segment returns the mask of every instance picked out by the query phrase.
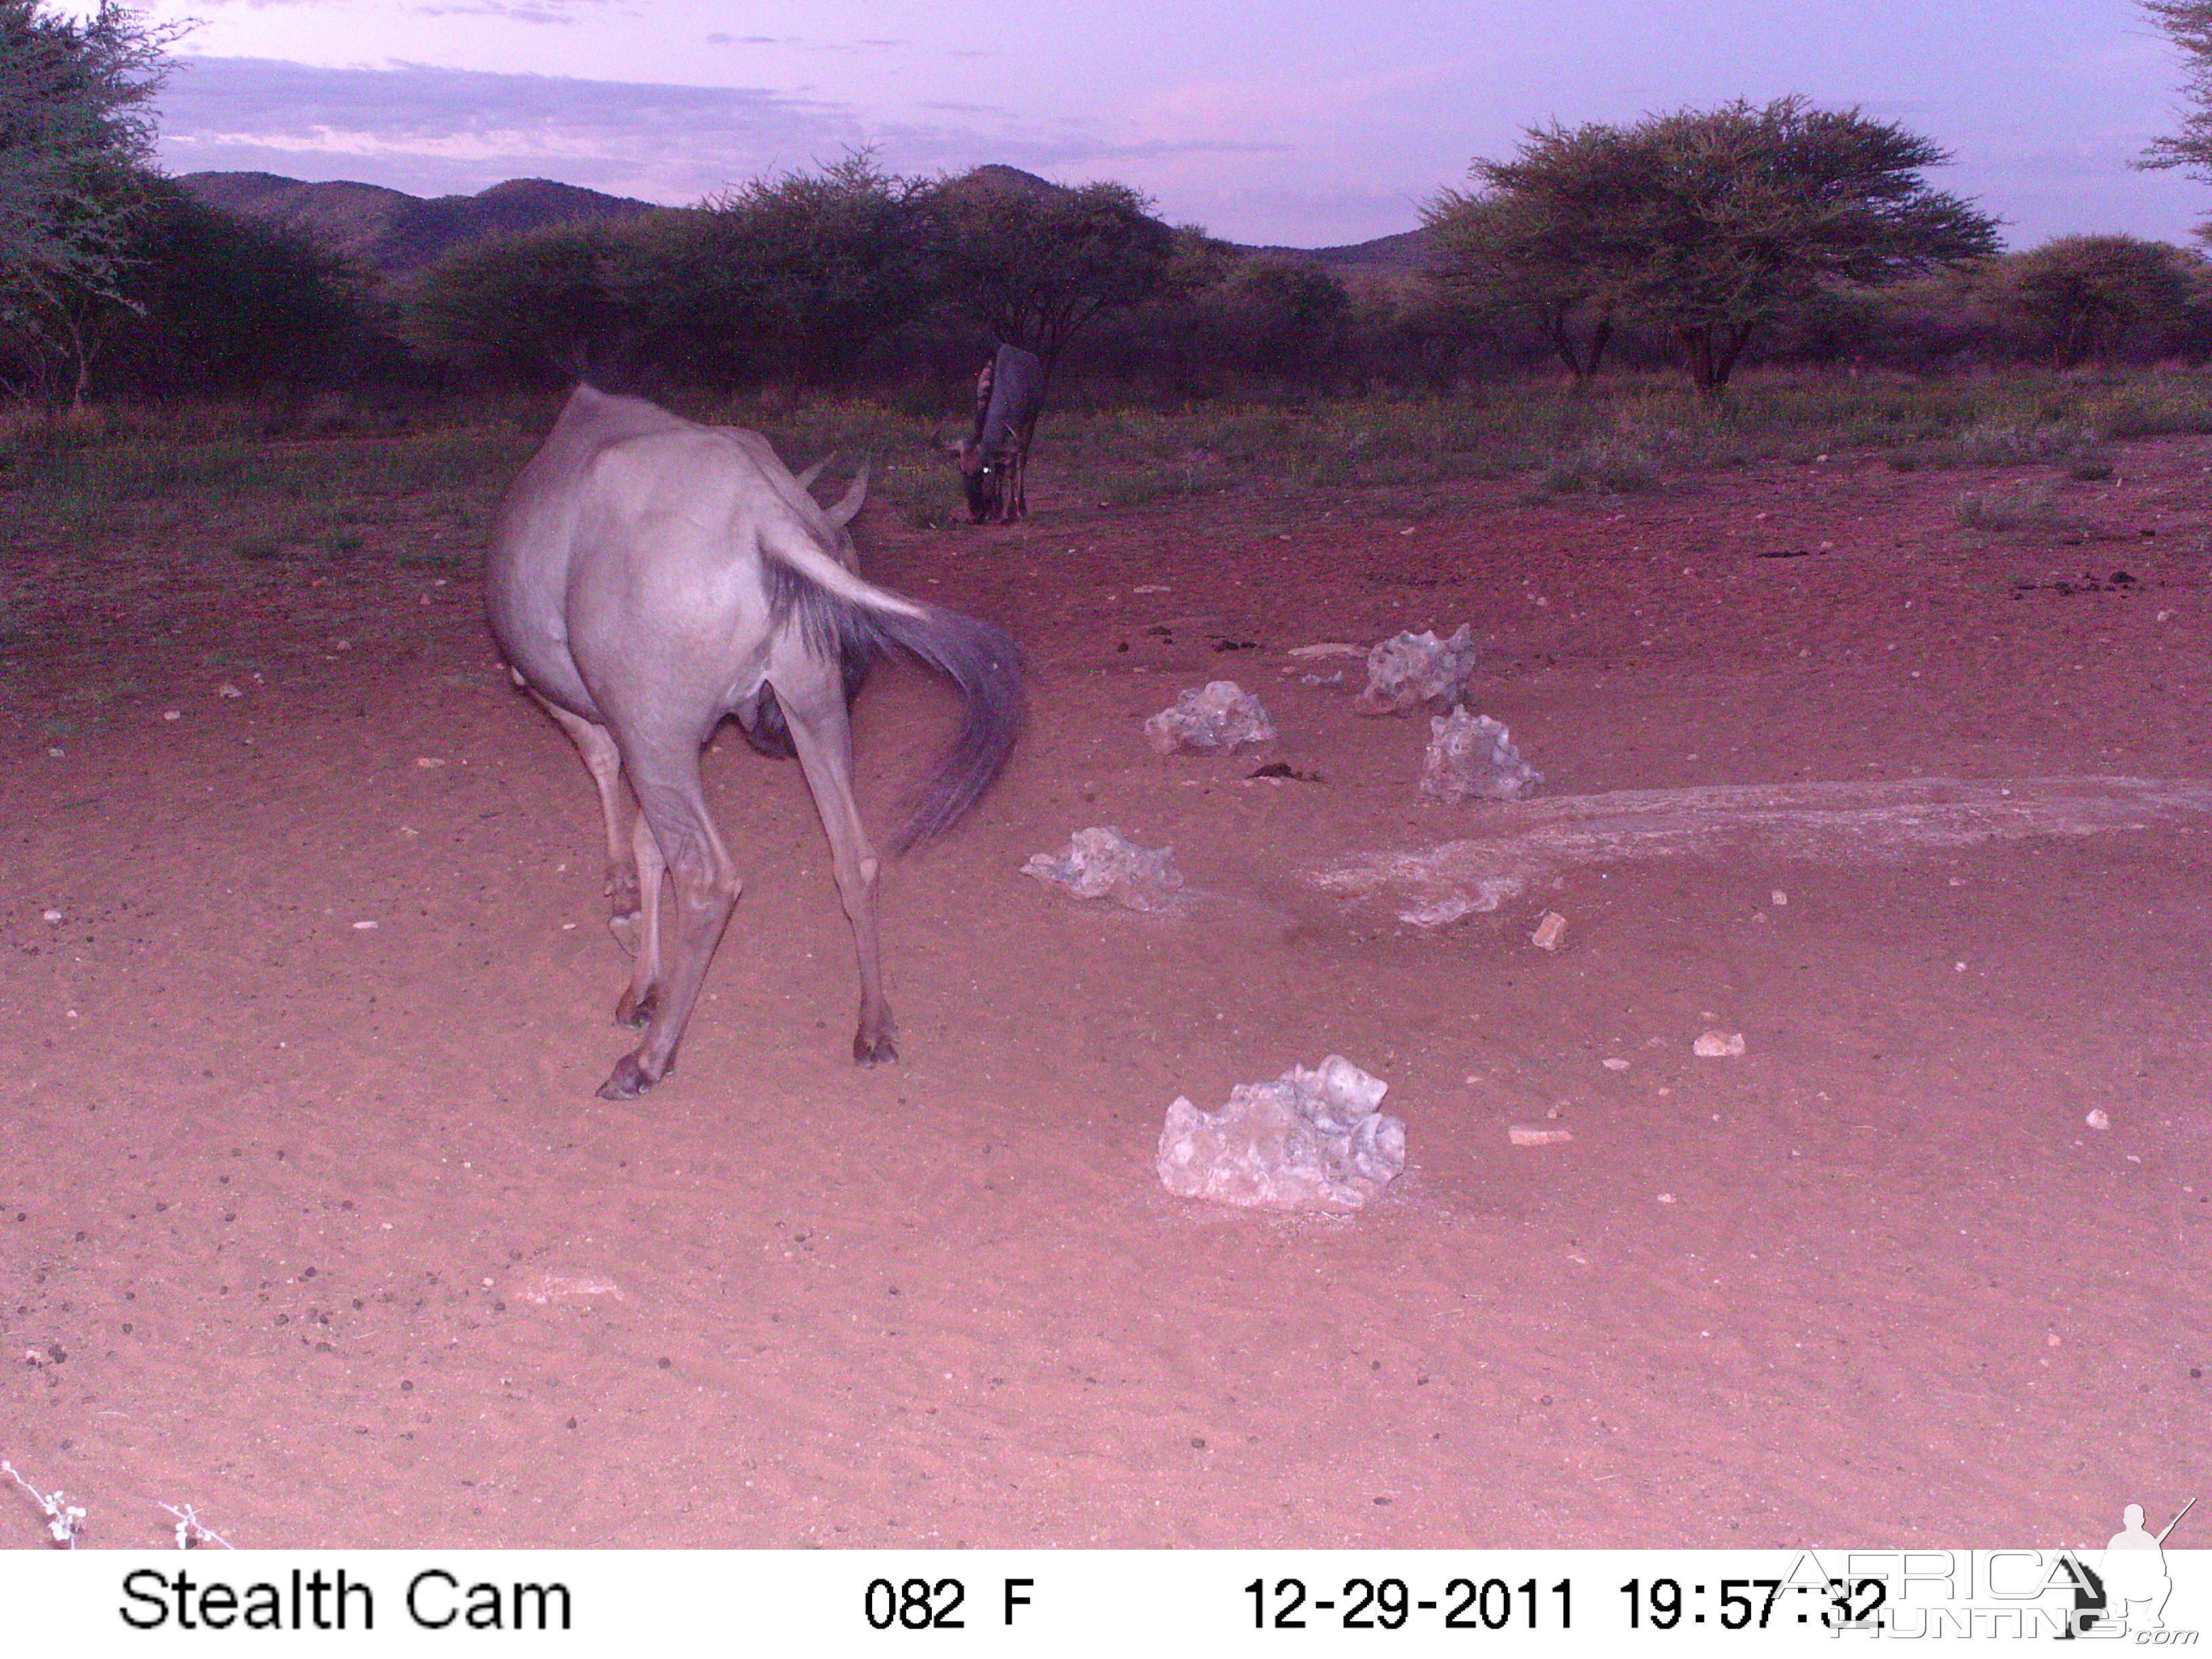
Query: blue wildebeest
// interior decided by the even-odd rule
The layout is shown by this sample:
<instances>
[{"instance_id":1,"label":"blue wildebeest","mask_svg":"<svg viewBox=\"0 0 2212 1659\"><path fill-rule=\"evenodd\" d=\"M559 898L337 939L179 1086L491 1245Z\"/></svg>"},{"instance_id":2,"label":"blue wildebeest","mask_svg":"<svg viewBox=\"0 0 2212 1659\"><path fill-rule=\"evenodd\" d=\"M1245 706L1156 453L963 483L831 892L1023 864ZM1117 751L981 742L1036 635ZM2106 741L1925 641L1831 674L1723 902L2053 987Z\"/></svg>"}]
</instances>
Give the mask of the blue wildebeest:
<instances>
[{"instance_id":1,"label":"blue wildebeest","mask_svg":"<svg viewBox=\"0 0 2212 1659\"><path fill-rule=\"evenodd\" d=\"M893 1022L884 994L874 912L878 865L852 795L848 701L874 658L896 645L951 680L965 703L960 732L896 843L901 849L946 830L994 779L1023 722L1022 662L1017 646L997 628L874 587L855 574L848 526L864 495L866 477L825 512L757 433L695 425L648 403L580 385L503 499L487 565L489 624L515 678L574 740L598 787L606 832L614 930L637 958L616 1018L646 1033L598 1091L604 1098L633 1098L666 1073L742 883L702 796L698 751L723 717L734 714L757 748L798 757L828 836L836 884L856 940L862 994L854 1056L865 1065L896 1058ZM673 961L663 964L659 899L664 872L674 888Z\"/></svg>"},{"instance_id":2,"label":"blue wildebeest","mask_svg":"<svg viewBox=\"0 0 2212 1659\"><path fill-rule=\"evenodd\" d=\"M975 419L972 435L947 447L959 467L973 521L980 524L995 517L1001 522L1026 516L1025 469L1030 446L1042 404L1045 373L1037 356L1020 348L1001 344L978 375Z\"/></svg>"}]
</instances>

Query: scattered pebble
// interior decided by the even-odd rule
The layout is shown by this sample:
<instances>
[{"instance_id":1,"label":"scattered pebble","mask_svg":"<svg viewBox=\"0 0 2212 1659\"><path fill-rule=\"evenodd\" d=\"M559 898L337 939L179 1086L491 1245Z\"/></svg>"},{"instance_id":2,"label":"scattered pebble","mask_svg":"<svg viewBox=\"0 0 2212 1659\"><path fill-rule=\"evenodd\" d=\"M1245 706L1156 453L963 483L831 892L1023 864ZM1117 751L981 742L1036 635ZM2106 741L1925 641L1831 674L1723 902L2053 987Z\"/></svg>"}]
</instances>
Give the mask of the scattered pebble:
<instances>
[{"instance_id":1,"label":"scattered pebble","mask_svg":"<svg viewBox=\"0 0 2212 1659\"><path fill-rule=\"evenodd\" d=\"M1334 657L1364 658L1368 653L1367 648L1353 644L1343 642L1323 642L1291 648L1287 654L1297 659L1315 659Z\"/></svg>"},{"instance_id":2,"label":"scattered pebble","mask_svg":"<svg viewBox=\"0 0 2212 1659\"><path fill-rule=\"evenodd\" d=\"M546 1271L522 1282L515 1291L521 1300L540 1305L568 1299L605 1297L625 1301L625 1293L612 1278L596 1273Z\"/></svg>"},{"instance_id":3,"label":"scattered pebble","mask_svg":"<svg viewBox=\"0 0 2212 1659\"><path fill-rule=\"evenodd\" d=\"M1618 1072L1628 1070L1630 1062L1624 1058L1615 1057L1607 1057L1601 1063L1607 1069Z\"/></svg>"},{"instance_id":4,"label":"scattered pebble","mask_svg":"<svg viewBox=\"0 0 2212 1659\"><path fill-rule=\"evenodd\" d=\"M1169 585L1162 584L1144 584L1133 586L1132 592L1138 594L1164 593L1172 591Z\"/></svg>"},{"instance_id":5,"label":"scattered pebble","mask_svg":"<svg viewBox=\"0 0 2212 1659\"><path fill-rule=\"evenodd\" d=\"M1657 1194L1656 1201L1662 1204L1672 1205L1677 1201L1675 1196L1671 1193L1662 1193Z\"/></svg>"},{"instance_id":6,"label":"scattered pebble","mask_svg":"<svg viewBox=\"0 0 2212 1659\"><path fill-rule=\"evenodd\" d=\"M444 758L431 757L417 757L414 763L418 768L428 769L437 769L445 767L447 763Z\"/></svg>"},{"instance_id":7,"label":"scattered pebble","mask_svg":"<svg viewBox=\"0 0 2212 1659\"><path fill-rule=\"evenodd\" d=\"M46 908L42 915L42 918L47 924L57 924L64 920L63 913L55 908Z\"/></svg>"},{"instance_id":8,"label":"scattered pebble","mask_svg":"<svg viewBox=\"0 0 2212 1659\"><path fill-rule=\"evenodd\" d=\"M1544 914L1530 937L1531 945L1547 951L1557 951L1565 947L1568 925L1566 919L1557 912L1548 911Z\"/></svg>"},{"instance_id":9,"label":"scattered pebble","mask_svg":"<svg viewBox=\"0 0 2212 1659\"><path fill-rule=\"evenodd\" d=\"M2112 1125L2106 1112L2101 1109L2094 1109L2086 1115L2085 1121L2088 1127L2099 1130L2108 1130Z\"/></svg>"},{"instance_id":10,"label":"scattered pebble","mask_svg":"<svg viewBox=\"0 0 2212 1659\"><path fill-rule=\"evenodd\" d=\"M171 708L164 711L162 718L165 722L174 722L181 720L181 710Z\"/></svg>"},{"instance_id":11,"label":"scattered pebble","mask_svg":"<svg viewBox=\"0 0 2212 1659\"><path fill-rule=\"evenodd\" d=\"M1746 1053L1746 1042L1742 1034L1723 1032L1717 1030L1709 1030L1698 1036L1693 1043L1693 1052L1698 1057L1712 1058L1741 1056Z\"/></svg>"},{"instance_id":12,"label":"scattered pebble","mask_svg":"<svg viewBox=\"0 0 2212 1659\"><path fill-rule=\"evenodd\" d=\"M1776 908L1786 907L1789 901L1786 890L1776 889L1771 891L1771 904Z\"/></svg>"},{"instance_id":13,"label":"scattered pebble","mask_svg":"<svg viewBox=\"0 0 2212 1659\"><path fill-rule=\"evenodd\" d=\"M222 699L239 699L243 697L245 694L241 689L233 683L224 682L219 686L217 695Z\"/></svg>"},{"instance_id":14,"label":"scattered pebble","mask_svg":"<svg viewBox=\"0 0 2212 1659\"><path fill-rule=\"evenodd\" d=\"M1549 1128L1511 1124L1508 1131L1510 1144L1517 1147L1534 1147L1571 1142L1574 1138L1572 1132L1565 1128Z\"/></svg>"},{"instance_id":15,"label":"scattered pebble","mask_svg":"<svg viewBox=\"0 0 2212 1659\"><path fill-rule=\"evenodd\" d=\"M373 920L355 921L351 925L352 928L356 931L372 930L379 928L379 921Z\"/></svg>"}]
</instances>

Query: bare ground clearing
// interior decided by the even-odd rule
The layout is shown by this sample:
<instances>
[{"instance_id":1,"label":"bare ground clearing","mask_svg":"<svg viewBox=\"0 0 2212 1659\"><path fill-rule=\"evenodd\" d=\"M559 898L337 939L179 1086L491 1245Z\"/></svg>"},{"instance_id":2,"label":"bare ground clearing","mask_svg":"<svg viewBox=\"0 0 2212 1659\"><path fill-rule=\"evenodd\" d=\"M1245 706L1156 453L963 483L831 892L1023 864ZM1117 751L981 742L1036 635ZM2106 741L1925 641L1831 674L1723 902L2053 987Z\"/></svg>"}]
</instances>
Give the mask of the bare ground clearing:
<instances>
[{"instance_id":1,"label":"bare ground clearing","mask_svg":"<svg viewBox=\"0 0 2212 1659\"><path fill-rule=\"evenodd\" d=\"M398 509L311 561L238 558L222 504L183 499L83 532L7 496L4 881L6 1099L0 1138L0 1452L87 1504L93 1545L156 1545L177 1502L242 1546L2098 1544L2130 1500L2163 1515L2210 1483L2212 820L1811 860L1761 842L1558 868L1496 913L1426 932L1302 878L1326 862L1469 836L1484 810L1416 803L1425 720L1363 720L1289 647L1468 620L1490 643L1477 690L1559 795L1729 785L2088 777L2212 780L2205 441L2126 446L2118 482L2062 486L2063 520L2017 533L1960 528L1956 497L2027 474L1898 474L1863 458L1715 474L1605 504L1523 506L1512 483L1454 486L1414 516L1250 497L1105 513L1059 498L1048 445L1025 526L928 535L860 526L878 579L1004 623L1039 662L1035 729L1000 790L959 836L890 878L885 947L906 1062L872 1073L851 1066L852 951L799 773L723 739L708 787L749 884L673 1078L637 1103L599 1102L625 963L604 927L594 805L571 748L495 671L454 526ZM1150 1166L1163 1109L1335 1051L1388 1080L1410 1137L1408 1175L1353 1222L1290 1221L1188 1206L1160 1191ZM1173 846L1205 901L1172 918L1079 908L1016 871L1091 823ZM1137 725L1184 687L1220 676L1261 693L1305 781L1247 780L1253 762L1153 757ZM945 700L909 670L872 685L859 713L861 781L878 825L942 739ZM1692 1059L1707 1025L1747 1034L1742 1059ZM1513 1148L1507 1125L1568 1126L1571 1145ZM1571 921L1559 956L1526 942L1543 908ZM42 1541L27 1504L0 1541Z\"/></svg>"}]
</instances>

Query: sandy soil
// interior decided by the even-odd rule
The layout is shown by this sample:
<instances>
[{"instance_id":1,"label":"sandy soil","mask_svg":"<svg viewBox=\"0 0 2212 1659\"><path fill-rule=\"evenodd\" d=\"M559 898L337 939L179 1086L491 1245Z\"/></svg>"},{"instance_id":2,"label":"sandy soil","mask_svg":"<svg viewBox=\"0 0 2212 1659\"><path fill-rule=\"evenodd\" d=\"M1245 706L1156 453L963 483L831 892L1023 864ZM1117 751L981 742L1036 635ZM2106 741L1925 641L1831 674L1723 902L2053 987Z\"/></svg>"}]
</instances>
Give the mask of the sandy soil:
<instances>
[{"instance_id":1,"label":"sandy soil","mask_svg":"<svg viewBox=\"0 0 2212 1659\"><path fill-rule=\"evenodd\" d=\"M1516 484L1471 484L1412 519L1359 498L1316 514L1254 494L1166 510L1099 511L1058 494L1047 433L1024 527L910 535L863 518L863 550L880 580L1002 623L1035 653L1035 725L1000 789L957 836L890 876L885 940L904 1063L854 1068L852 950L799 772L722 740L709 789L749 884L673 1078L635 1103L592 1097L627 1038L609 1020L628 965L605 927L594 803L574 752L496 670L472 572L439 585L385 544L313 567L246 563L179 529L148 545L16 544L7 574L22 632L7 649L0 1031L0 1453L87 1504L92 1545L159 1544L183 1502L241 1546L2100 1544L2130 1500L2160 1518L2209 1485L2212 817L1810 857L1774 842L1564 867L1490 915L1425 931L1308 878L1322 865L1470 836L1490 809L1417 801L1425 719L1365 720L1288 648L1468 620L1489 644L1475 689L1561 796L1735 784L2212 777L2205 442L2130 445L2117 482L2063 486L2059 526L1994 536L1958 527L1957 495L2028 475L1894 473L1868 457L1717 475L1618 501L1527 506ZM1353 1220L1287 1219L1173 1200L1152 1170L1163 1109L1339 1052L1386 1079L1411 1146L1407 1174ZM1174 917L1079 905L1016 871L1092 823L1173 848L1201 900ZM872 684L858 712L865 801L884 826L945 732L946 698L909 670ZM1284 732L1276 754L1157 759L1138 722L1214 677L1260 691ZM43 1541L31 1506L0 1503L0 1543ZM1708 1025L1746 1034L1741 1059L1692 1057ZM1571 1145L1511 1146L1512 1122L1571 1127ZM1528 945L1545 908L1570 918L1567 951ZM1322 781L1249 780L1278 757Z\"/></svg>"}]
</instances>

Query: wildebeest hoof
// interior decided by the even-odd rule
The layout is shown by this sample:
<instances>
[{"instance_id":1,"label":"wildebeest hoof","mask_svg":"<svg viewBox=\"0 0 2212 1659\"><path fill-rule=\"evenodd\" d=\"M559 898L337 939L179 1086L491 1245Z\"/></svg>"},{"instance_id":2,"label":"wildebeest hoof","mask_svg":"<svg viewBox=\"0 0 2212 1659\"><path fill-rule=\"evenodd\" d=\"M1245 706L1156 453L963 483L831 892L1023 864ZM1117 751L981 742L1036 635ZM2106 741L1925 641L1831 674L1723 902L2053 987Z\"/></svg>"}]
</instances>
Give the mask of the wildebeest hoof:
<instances>
[{"instance_id":1,"label":"wildebeest hoof","mask_svg":"<svg viewBox=\"0 0 2212 1659\"><path fill-rule=\"evenodd\" d=\"M629 989L625 991L618 1002L614 1018L618 1025L632 1029L643 1029L650 1024L658 1006L658 987L648 990L643 999L635 999Z\"/></svg>"},{"instance_id":2,"label":"wildebeest hoof","mask_svg":"<svg viewBox=\"0 0 2212 1659\"><path fill-rule=\"evenodd\" d=\"M895 1061L898 1057L894 1040L889 1031L872 1038L866 1031L856 1034L853 1046L854 1057L857 1064L869 1066Z\"/></svg>"},{"instance_id":3,"label":"wildebeest hoof","mask_svg":"<svg viewBox=\"0 0 2212 1659\"><path fill-rule=\"evenodd\" d=\"M625 954L634 956L638 952L641 933L641 914L634 908L627 912L618 912L610 918L609 927Z\"/></svg>"},{"instance_id":4,"label":"wildebeest hoof","mask_svg":"<svg viewBox=\"0 0 2212 1659\"><path fill-rule=\"evenodd\" d=\"M611 1074L596 1092L598 1097L608 1100L623 1100L635 1099L650 1089L656 1080L646 1074L635 1053L625 1055L617 1062Z\"/></svg>"}]
</instances>

